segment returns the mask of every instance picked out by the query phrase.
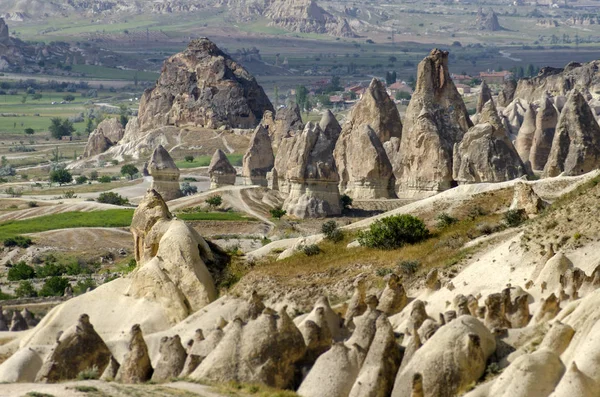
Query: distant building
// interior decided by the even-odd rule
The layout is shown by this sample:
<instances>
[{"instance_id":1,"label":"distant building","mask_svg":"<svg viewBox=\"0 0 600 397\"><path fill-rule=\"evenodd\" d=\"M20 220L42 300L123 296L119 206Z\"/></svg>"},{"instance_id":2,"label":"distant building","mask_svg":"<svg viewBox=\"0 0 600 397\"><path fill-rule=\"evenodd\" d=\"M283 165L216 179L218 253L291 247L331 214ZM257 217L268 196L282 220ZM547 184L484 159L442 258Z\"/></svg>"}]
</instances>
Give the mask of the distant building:
<instances>
[{"instance_id":1,"label":"distant building","mask_svg":"<svg viewBox=\"0 0 600 397\"><path fill-rule=\"evenodd\" d=\"M458 91L461 95L463 95L471 93L471 87L467 85L459 83L455 84L455 85Z\"/></svg>"},{"instance_id":2,"label":"distant building","mask_svg":"<svg viewBox=\"0 0 600 397\"><path fill-rule=\"evenodd\" d=\"M456 83L461 83L470 82L473 78L472 76L468 75L462 75L452 74L451 79Z\"/></svg>"},{"instance_id":3,"label":"distant building","mask_svg":"<svg viewBox=\"0 0 600 397\"><path fill-rule=\"evenodd\" d=\"M343 104L344 102L344 98L343 100L342 96L337 95L333 95L329 97L329 101L333 104Z\"/></svg>"},{"instance_id":4,"label":"distant building","mask_svg":"<svg viewBox=\"0 0 600 397\"><path fill-rule=\"evenodd\" d=\"M392 97L396 97L394 96L399 92L405 92L412 95L413 91L411 87L404 82L402 81L403 82L398 81L390 85L388 88Z\"/></svg>"},{"instance_id":5,"label":"distant building","mask_svg":"<svg viewBox=\"0 0 600 397\"><path fill-rule=\"evenodd\" d=\"M512 73L508 71L503 71L497 72L493 71L489 72L480 72L480 79L485 82L489 84L502 84L506 80L512 77Z\"/></svg>"}]
</instances>

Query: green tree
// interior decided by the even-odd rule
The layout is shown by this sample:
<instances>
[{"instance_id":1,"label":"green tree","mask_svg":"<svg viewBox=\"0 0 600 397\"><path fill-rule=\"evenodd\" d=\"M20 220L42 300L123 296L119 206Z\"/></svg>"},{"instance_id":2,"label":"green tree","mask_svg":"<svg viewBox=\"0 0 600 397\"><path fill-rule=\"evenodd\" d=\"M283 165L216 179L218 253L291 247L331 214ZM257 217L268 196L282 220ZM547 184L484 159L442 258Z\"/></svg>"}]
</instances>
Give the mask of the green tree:
<instances>
[{"instance_id":1,"label":"green tree","mask_svg":"<svg viewBox=\"0 0 600 397\"><path fill-rule=\"evenodd\" d=\"M51 124L49 128L52 137L56 139L60 139L64 136L71 136L75 129L72 122L70 120L57 117L51 119Z\"/></svg>"},{"instance_id":2,"label":"green tree","mask_svg":"<svg viewBox=\"0 0 600 397\"><path fill-rule=\"evenodd\" d=\"M128 176L129 179L132 180L134 175L140 172L139 171L133 164L126 164L121 167L121 174L124 176Z\"/></svg>"},{"instance_id":3,"label":"green tree","mask_svg":"<svg viewBox=\"0 0 600 397\"><path fill-rule=\"evenodd\" d=\"M67 102L71 102L75 100L75 97L71 94L67 94L63 96L63 100Z\"/></svg>"},{"instance_id":4,"label":"green tree","mask_svg":"<svg viewBox=\"0 0 600 397\"><path fill-rule=\"evenodd\" d=\"M526 75L529 77L533 77L535 74L535 68L533 64L529 64L527 67L527 70Z\"/></svg>"},{"instance_id":5,"label":"green tree","mask_svg":"<svg viewBox=\"0 0 600 397\"><path fill-rule=\"evenodd\" d=\"M69 285L68 279L59 276L55 276L48 279L44 284L39 293L40 296L48 297L49 296L62 296L65 290Z\"/></svg>"},{"instance_id":6,"label":"green tree","mask_svg":"<svg viewBox=\"0 0 600 397\"><path fill-rule=\"evenodd\" d=\"M15 295L20 298L24 298L35 297L37 296L37 292L34 287L30 281L21 281L18 286L15 290Z\"/></svg>"},{"instance_id":7,"label":"green tree","mask_svg":"<svg viewBox=\"0 0 600 397\"><path fill-rule=\"evenodd\" d=\"M187 162L192 163L194 160L194 156L192 155L189 155L185 156L184 160Z\"/></svg>"},{"instance_id":8,"label":"green tree","mask_svg":"<svg viewBox=\"0 0 600 397\"><path fill-rule=\"evenodd\" d=\"M24 262L20 262L9 268L7 277L9 281L13 281L26 280L35 278L35 272L34 268L28 265Z\"/></svg>"},{"instance_id":9,"label":"green tree","mask_svg":"<svg viewBox=\"0 0 600 397\"><path fill-rule=\"evenodd\" d=\"M219 195L214 195L205 200L205 201L211 208L215 208L219 207L222 203L222 197Z\"/></svg>"},{"instance_id":10,"label":"green tree","mask_svg":"<svg viewBox=\"0 0 600 397\"><path fill-rule=\"evenodd\" d=\"M90 118L88 118L86 122L85 132L89 134L94 131L94 123L92 119Z\"/></svg>"},{"instance_id":11,"label":"green tree","mask_svg":"<svg viewBox=\"0 0 600 397\"><path fill-rule=\"evenodd\" d=\"M288 213L284 210L280 207L277 207L279 208L271 209L270 212L271 216L276 219L279 219Z\"/></svg>"},{"instance_id":12,"label":"green tree","mask_svg":"<svg viewBox=\"0 0 600 397\"><path fill-rule=\"evenodd\" d=\"M68 170L64 169L57 169L50 172L50 181L54 183L58 183L61 187L63 184L72 182L73 178L71 174Z\"/></svg>"},{"instance_id":13,"label":"green tree","mask_svg":"<svg viewBox=\"0 0 600 397\"><path fill-rule=\"evenodd\" d=\"M275 85L274 88L275 109L278 109L279 107L279 89L277 85Z\"/></svg>"},{"instance_id":14,"label":"green tree","mask_svg":"<svg viewBox=\"0 0 600 397\"><path fill-rule=\"evenodd\" d=\"M301 109L307 109L308 107L308 89L304 86L297 86L296 91L296 102L300 108Z\"/></svg>"},{"instance_id":15,"label":"green tree","mask_svg":"<svg viewBox=\"0 0 600 397\"><path fill-rule=\"evenodd\" d=\"M35 132L36 131L32 128L27 128L24 130L25 134L29 135L33 135Z\"/></svg>"},{"instance_id":16,"label":"green tree","mask_svg":"<svg viewBox=\"0 0 600 397\"><path fill-rule=\"evenodd\" d=\"M188 182L183 182L180 186L180 191L181 191L183 195L188 196L195 194L199 191L198 190L197 186L192 185Z\"/></svg>"},{"instance_id":17,"label":"green tree","mask_svg":"<svg viewBox=\"0 0 600 397\"><path fill-rule=\"evenodd\" d=\"M129 111L126 105L125 104L121 104L119 107L120 111L119 112L119 120L124 129L125 128L128 122L129 118L128 119L129 113Z\"/></svg>"}]
</instances>

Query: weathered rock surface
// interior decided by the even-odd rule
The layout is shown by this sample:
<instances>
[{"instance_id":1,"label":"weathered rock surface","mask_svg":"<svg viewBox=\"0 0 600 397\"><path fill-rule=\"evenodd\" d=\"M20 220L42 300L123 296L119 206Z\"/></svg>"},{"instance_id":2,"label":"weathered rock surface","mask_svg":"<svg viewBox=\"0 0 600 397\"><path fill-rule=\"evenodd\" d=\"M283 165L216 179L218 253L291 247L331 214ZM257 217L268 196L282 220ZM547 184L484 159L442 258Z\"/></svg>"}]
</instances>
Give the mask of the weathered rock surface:
<instances>
[{"instance_id":1,"label":"weathered rock surface","mask_svg":"<svg viewBox=\"0 0 600 397\"><path fill-rule=\"evenodd\" d=\"M54 383L67 380L75 379L81 371L96 369L100 375L103 372L109 363L112 356L110 351L100 336L96 332L87 315L83 314L76 325L65 331L58 340L53 350L46 358L37 376L36 381L43 382Z\"/></svg>"},{"instance_id":2,"label":"weathered rock surface","mask_svg":"<svg viewBox=\"0 0 600 397\"><path fill-rule=\"evenodd\" d=\"M19 311L15 310L12 317L10 328L9 330L12 332L21 331L27 330L29 328L27 323Z\"/></svg>"},{"instance_id":3,"label":"weathered rock surface","mask_svg":"<svg viewBox=\"0 0 600 397\"><path fill-rule=\"evenodd\" d=\"M211 128L226 126L233 128L255 128L266 110L274 111L273 107L263 90L252 76L240 65L219 49L216 45L206 38L191 41L186 50L169 58L165 63L155 88L146 91L141 98L138 121L140 130L144 131L164 126L197 126Z\"/></svg>"},{"instance_id":4,"label":"weathered rock surface","mask_svg":"<svg viewBox=\"0 0 600 397\"><path fill-rule=\"evenodd\" d=\"M509 105L513 101L515 92L517 87L517 82L513 79L509 79L504 81L503 86L498 96L497 101L497 105L500 107L505 107Z\"/></svg>"},{"instance_id":5,"label":"weathered rock surface","mask_svg":"<svg viewBox=\"0 0 600 397\"><path fill-rule=\"evenodd\" d=\"M9 39L10 41L8 25L6 23L3 18L0 18L0 44L3 45L9 45Z\"/></svg>"},{"instance_id":6,"label":"weathered rock surface","mask_svg":"<svg viewBox=\"0 0 600 397\"><path fill-rule=\"evenodd\" d=\"M103 153L116 144L123 138L125 130L119 121L115 118L110 118L102 121L98 126L90 135L84 151L83 157L86 158Z\"/></svg>"},{"instance_id":7,"label":"weathered rock surface","mask_svg":"<svg viewBox=\"0 0 600 397\"><path fill-rule=\"evenodd\" d=\"M266 186L267 182L266 175L273 169L275 159L269 133L261 124L255 130L248 149L243 158L243 163L242 174L245 184L250 185L255 185Z\"/></svg>"},{"instance_id":8,"label":"weathered rock surface","mask_svg":"<svg viewBox=\"0 0 600 397\"><path fill-rule=\"evenodd\" d=\"M483 12L481 8L479 9L476 21L477 27L480 30L492 31L496 31L503 30L499 23L497 14L491 8L487 14Z\"/></svg>"},{"instance_id":9,"label":"weathered rock surface","mask_svg":"<svg viewBox=\"0 0 600 397\"><path fill-rule=\"evenodd\" d=\"M491 100L484 105L479 124L468 130L460 143L455 145L453 167L453 177L459 184L489 182L500 182L514 179L527 174L526 169L508 136L497 113L496 108Z\"/></svg>"},{"instance_id":10,"label":"weathered rock surface","mask_svg":"<svg viewBox=\"0 0 600 397\"><path fill-rule=\"evenodd\" d=\"M530 167L529 163L531 148L532 147L536 129L536 112L533 106L529 104L517 136L515 147L523 164Z\"/></svg>"},{"instance_id":11,"label":"weathered rock surface","mask_svg":"<svg viewBox=\"0 0 600 397\"><path fill-rule=\"evenodd\" d=\"M478 97L476 108L476 113L481 113L486 103L490 101L493 101L492 97L492 93L489 87L485 81L483 81L480 87L480 91Z\"/></svg>"},{"instance_id":12,"label":"weathered rock surface","mask_svg":"<svg viewBox=\"0 0 600 397\"><path fill-rule=\"evenodd\" d=\"M339 178L333 154L340 132L340 127L331 113L327 111L320 124L308 123L303 132L295 136L283 139L275 161L275 166L279 190L289 194L283 205L288 214L300 218L308 218L323 217L342 214L338 186Z\"/></svg>"},{"instance_id":13,"label":"weathered rock surface","mask_svg":"<svg viewBox=\"0 0 600 397\"><path fill-rule=\"evenodd\" d=\"M186 363L187 354L181 343L179 335L176 335L172 337L162 337L160 343L160 357L154 369L151 380L157 382L164 382L176 377L180 374L184 367L185 361Z\"/></svg>"},{"instance_id":14,"label":"weathered rock surface","mask_svg":"<svg viewBox=\"0 0 600 397\"><path fill-rule=\"evenodd\" d=\"M154 151L148 164L148 169L151 176L153 177L152 188L160 194L165 201L169 201L181 197L183 195L180 189L179 180L180 172L178 168L168 152L162 145L159 145Z\"/></svg>"},{"instance_id":15,"label":"weathered rock surface","mask_svg":"<svg viewBox=\"0 0 600 397\"><path fill-rule=\"evenodd\" d=\"M466 107L451 78L448 69L448 53L435 49L419 64L416 90L413 95L406 113L400 150L402 160L397 171L399 190L404 195L432 194L452 187L452 154L454 144L460 142L464 134L472 125Z\"/></svg>"},{"instance_id":16,"label":"weathered rock surface","mask_svg":"<svg viewBox=\"0 0 600 397\"><path fill-rule=\"evenodd\" d=\"M286 137L295 135L304 129L300 108L296 103L294 103L287 107L278 109L277 110L274 118L272 111L265 111L261 123L268 131L271 138L273 150L276 152L282 139Z\"/></svg>"},{"instance_id":17,"label":"weathered rock surface","mask_svg":"<svg viewBox=\"0 0 600 397\"><path fill-rule=\"evenodd\" d=\"M236 180L236 169L231 164L223 151L217 148L212 158L208 170L211 181L211 189L215 189L223 186L234 185Z\"/></svg>"},{"instance_id":18,"label":"weathered rock surface","mask_svg":"<svg viewBox=\"0 0 600 397\"><path fill-rule=\"evenodd\" d=\"M559 118L547 163L544 168L544 177L553 177L563 173L567 175L580 175L596 169L600 166L600 128L590 108L585 99L579 91L572 91Z\"/></svg>"},{"instance_id":19,"label":"weathered rock surface","mask_svg":"<svg viewBox=\"0 0 600 397\"><path fill-rule=\"evenodd\" d=\"M541 105L536 116L536 128L531 148L529 161L533 170L543 170L545 166L553 144L554 137L559 115L551 100L547 94L543 94L541 101Z\"/></svg>"},{"instance_id":20,"label":"weathered rock surface","mask_svg":"<svg viewBox=\"0 0 600 397\"><path fill-rule=\"evenodd\" d=\"M140 326L136 324L131 328L130 335L130 340L128 346L128 351L125 356L117 373L116 380L123 383L143 383L151 379L153 371L151 364L147 346L144 340Z\"/></svg>"}]
</instances>

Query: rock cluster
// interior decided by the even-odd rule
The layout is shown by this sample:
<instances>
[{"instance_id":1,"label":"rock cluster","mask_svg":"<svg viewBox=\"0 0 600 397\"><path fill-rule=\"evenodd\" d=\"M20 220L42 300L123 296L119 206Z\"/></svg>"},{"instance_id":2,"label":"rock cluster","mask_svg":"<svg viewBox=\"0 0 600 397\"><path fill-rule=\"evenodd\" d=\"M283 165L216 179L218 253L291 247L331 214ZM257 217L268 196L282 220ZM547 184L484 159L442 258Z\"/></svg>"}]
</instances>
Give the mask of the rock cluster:
<instances>
[{"instance_id":1,"label":"rock cluster","mask_svg":"<svg viewBox=\"0 0 600 397\"><path fill-rule=\"evenodd\" d=\"M517 82L513 79L508 79L504 81L502 89L498 95L497 101L499 107L505 107L509 105L513 101L515 92L517 87Z\"/></svg>"},{"instance_id":2,"label":"rock cluster","mask_svg":"<svg viewBox=\"0 0 600 397\"><path fill-rule=\"evenodd\" d=\"M267 174L273 170L275 159L270 136L268 130L260 124L255 130L252 136L249 147L243 158L242 176L246 185L254 185L267 186Z\"/></svg>"},{"instance_id":3,"label":"rock cluster","mask_svg":"<svg viewBox=\"0 0 600 397\"><path fill-rule=\"evenodd\" d=\"M223 186L234 185L236 180L236 169L232 166L224 152L217 148L212 158L208 170L211 181L210 189L216 189Z\"/></svg>"},{"instance_id":4,"label":"rock cluster","mask_svg":"<svg viewBox=\"0 0 600 397\"><path fill-rule=\"evenodd\" d=\"M117 118L108 118L110 119L103 120L91 134L85 147L83 157L86 158L94 156L103 153L116 144L124 137L125 130Z\"/></svg>"},{"instance_id":5,"label":"rock cluster","mask_svg":"<svg viewBox=\"0 0 600 397\"><path fill-rule=\"evenodd\" d=\"M397 174L399 190L407 195L439 192L452 187L452 162L454 145L462 140L463 135L472 125L466 107L448 72L448 52L435 49L418 65L417 86L406 112L400 151L401 159Z\"/></svg>"},{"instance_id":6,"label":"rock cluster","mask_svg":"<svg viewBox=\"0 0 600 397\"><path fill-rule=\"evenodd\" d=\"M294 135L304 129L304 124L303 124L299 106L294 103L287 107L278 109L274 117L272 111L265 111L261 123L268 131L271 138L273 150L277 151L279 144L283 138Z\"/></svg>"},{"instance_id":7,"label":"rock cluster","mask_svg":"<svg viewBox=\"0 0 600 397\"><path fill-rule=\"evenodd\" d=\"M152 189L159 193L166 202L183 196L180 187L179 180L180 172L178 168L168 152L162 145L158 145L151 157L147 168L153 179L152 184Z\"/></svg>"},{"instance_id":8,"label":"rock cluster","mask_svg":"<svg viewBox=\"0 0 600 397\"><path fill-rule=\"evenodd\" d=\"M143 94L140 103L138 121L140 130L145 131L165 126L196 126L208 128L218 128L222 126L234 128L255 128L266 110L274 111L273 107L263 90L252 76L240 65L219 49L216 45L206 38L191 40L186 50L169 58L165 63L156 86Z\"/></svg>"},{"instance_id":9,"label":"rock cluster","mask_svg":"<svg viewBox=\"0 0 600 397\"><path fill-rule=\"evenodd\" d=\"M558 120L558 113L547 93L545 93L542 98L540 107L537 113L536 120L536 127L530 151L529 162L533 170L543 170L545 166L552 147L556 128Z\"/></svg>"}]
</instances>

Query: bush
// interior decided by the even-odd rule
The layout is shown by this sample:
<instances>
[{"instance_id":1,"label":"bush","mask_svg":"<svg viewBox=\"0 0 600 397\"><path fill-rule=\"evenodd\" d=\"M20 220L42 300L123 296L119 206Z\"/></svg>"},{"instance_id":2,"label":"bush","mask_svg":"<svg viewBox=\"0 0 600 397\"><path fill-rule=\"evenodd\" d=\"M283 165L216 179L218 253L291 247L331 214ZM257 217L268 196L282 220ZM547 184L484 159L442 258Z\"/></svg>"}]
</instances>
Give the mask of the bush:
<instances>
[{"instance_id":1,"label":"bush","mask_svg":"<svg viewBox=\"0 0 600 397\"><path fill-rule=\"evenodd\" d=\"M310 244L312 245L307 245L302 248L303 253L308 256L313 256L318 255L321 251L318 245L314 244Z\"/></svg>"},{"instance_id":2,"label":"bush","mask_svg":"<svg viewBox=\"0 0 600 397\"><path fill-rule=\"evenodd\" d=\"M206 199L205 202L211 207L215 208L219 207L222 203L222 197L219 195L215 195Z\"/></svg>"},{"instance_id":3,"label":"bush","mask_svg":"<svg viewBox=\"0 0 600 397\"><path fill-rule=\"evenodd\" d=\"M112 178L110 176L104 175L96 179L101 183L108 183L112 182Z\"/></svg>"},{"instance_id":4,"label":"bush","mask_svg":"<svg viewBox=\"0 0 600 397\"><path fill-rule=\"evenodd\" d=\"M188 182L184 182L180 185L180 189L183 195L188 196L195 194L198 192L198 188L196 186L192 185Z\"/></svg>"},{"instance_id":5,"label":"bush","mask_svg":"<svg viewBox=\"0 0 600 397\"><path fill-rule=\"evenodd\" d=\"M419 262L415 260L411 261L409 260L399 261L398 267L401 273L406 274L404 275L410 276L414 275L418 270L420 266Z\"/></svg>"},{"instance_id":6,"label":"bush","mask_svg":"<svg viewBox=\"0 0 600 397\"><path fill-rule=\"evenodd\" d=\"M76 195L74 190L66 190L68 191L64 191L62 197L64 199L70 199L77 198L77 195Z\"/></svg>"},{"instance_id":7,"label":"bush","mask_svg":"<svg viewBox=\"0 0 600 397\"><path fill-rule=\"evenodd\" d=\"M324 235L326 239L334 242L338 242L342 241L344 236L342 231L338 227L337 223L333 219L322 224L321 231Z\"/></svg>"},{"instance_id":8,"label":"bush","mask_svg":"<svg viewBox=\"0 0 600 397\"><path fill-rule=\"evenodd\" d=\"M436 218L437 222L436 225L438 229L443 229L452 225L458 222L458 219L450 216L448 213L444 212L439 214Z\"/></svg>"},{"instance_id":9,"label":"bush","mask_svg":"<svg viewBox=\"0 0 600 397\"><path fill-rule=\"evenodd\" d=\"M88 289L88 288L93 290L97 286L95 282L92 278L86 278L85 280L81 280L77 282L73 289L75 295L80 295L85 293Z\"/></svg>"},{"instance_id":10,"label":"bush","mask_svg":"<svg viewBox=\"0 0 600 397\"><path fill-rule=\"evenodd\" d=\"M94 170L95 171L91 171L90 175L90 179L93 180L97 180L98 178L98 172Z\"/></svg>"},{"instance_id":11,"label":"bush","mask_svg":"<svg viewBox=\"0 0 600 397\"><path fill-rule=\"evenodd\" d=\"M75 129L72 122L67 119L62 119L57 117L52 119L51 120L51 124L49 128L51 135L54 139L60 139L64 136L71 136Z\"/></svg>"},{"instance_id":12,"label":"bush","mask_svg":"<svg viewBox=\"0 0 600 397\"><path fill-rule=\"evenodd\" d=\"M126 164L121 167L121 171L120 171L123 176L127 176L130 180L133 179L133 176L140 172L139 171L133 164Z\"/></svg>"},{"instance_id":13,"label":"bush","mask_svg":"<svg viewBox=\"0 0 600 397\"><path fill-rule=\"evenodd\" d=\"M184 156L186 157L184 158L186 162L192 163L194 160L194 156L192 155L186 155L188 156Z\"/></svg>"},{"instance_id":14,"label":"bush","mask_svg":"<svg viewBox=\"0 0 600 397\"><path fill-rule=\"evenodd\" d=\"M399 248L406 244L415 244L428 238L430 234L422 220L413 216L407 214L403 214L384 218L376 221L371 225L369 230L359 232L358 239L359 244L370 248L387 249L394 249Z\"/></svg>"},{"instance_id":15,"label":"bush","mask_svg":"<svg viewBox=\"0 0 600 397\"><path fill-rule=\"evenodd\" d=\"M37 292L34 287L32 283L29 281L21 281L18 286L15 290L15 295L20 298L24 298L35 297L37 296Z\"/></svg>"},{"instance_id":16,"label":"bush","mask_svg":"<svg viewBox=\"0 0 600 397\"><path fill-rule=\"evenodd\" d=\"M280 219L285 215L287 214L287 211L283 210L281 207L277 207L279 208L271 209L270 212L271 216L276 219Z\"/></svg>"},{"instance_id":17,"label":"bush","mask_svg":"<svg viewBox=\"0 0 600 397\"><path fill-rule=\"evenodd\" d=\"M23 193L23 190L21 189L16 189L12 187L8 187L10 188L5 189L5 193L10 196L13 197L21 197Z\"/></svg>"},{"instance_id":18,"label":"bush","mask_svg":"<svg viewBox=\"0 0 600 397\"><path fill-rule=\"evenodd\" d=\"M78 185L85 184L88 180L88 178L84 175L80 175L82 176L78 176L75 180Z\"/></svg>"},{"instance_id":19,"label":"bush","mask_svg":"<svg viewBox=\"0 0 600 397\"><path fill-rule=\"evenodd\" d=\"M31 244L32 246L32 240L29 238L21 236L17 236L13 237L10 237L5 239L3 243L5 247L13 247L17 246L21 248L28 248Z\"/></svg>"},{"instance_id":20,"label":"bush","mask_svg":"<svg viewBox=\"0 0 600 397\"><path fill-rule=\"evenodd\" d=\"M345 194L344 193L341 197L341 202L343 209L347 209L352 206L353 200L352 198Z\"/></svg>"},{"instance_id":21,"label":"bush","mask_svg":"<svg viewBox=\"0 0 600 397\"><path fill-rule=\"evenodd\" d=\"M31 128L27 128L24 130L25 134L29 135L33 135L35 132L35 130Z\"/></svg>"},{"instance_id":22,"label":"bush","mask_svg":"<svg viewBox=\"0 0 600 397\"><path fill-rule=\"evenodd\" d=\"M113 192L104 192L99 195L99 196L96 201L100 203L110 204L114 205L118 205L120 206L129 204L129 203L128 199L124 198L118 194Z\"/></svg>"},{"instance_id":23,"label":"bush","mask_svg":"<svg viewBox=\"0 0 600 397\"><path fill-rule=\"evenodd\" d=\"M33 267L29 266L24 262L20 262L12 266L8 271L8 275L7 277L9 281L13 281L26 280L35 278L36 273Z\"/></svg>"},{"instance_id":24,"label":"bush","mask_svg":"<svg viewBox=\"0 0 600 397\"><path fill-rule=\"evenodd\" d=\"M34 208L39 206L37 202L33 201L31 201L27 203L28 207L30 208Z\"/></svg>"},{"instance_id":25,"label":"bush","mask_svg":"<svg viewBox=\"0 0 600 397\"><path fill-rule=\"evenodd\" d=\"M522 209L513 209L515 210L510 210L505 213L504 216L504 220L506 224L510 227L516 227L520 225L526 220L528 219L526 212Z\"/></svg>"},{"instance_id":26,"label":"bush","mask_svg":"<svg viewBox=\"0 0 600 397\"><path fill-rule=\"evenodd\" d=\"M37 277L41 278L52 277L62 276L67 272L65 267L63 265L57 264L53 262L48 262L43 266L37 267L36 271Z\"/></svg>"},{"instance_id":27,"label":"bush","mask_svg":"<svg viewBox=\"0 0 600 397\"><path fill-rule=\"evenodd\" d=\"M50 278L45 282L43 286L39 292L39 296L47 297L52 296L63 296L65 290L69 285L68 279L61 277L55 276Z\"/></svg>"},{"instance_id":28,"label":"bush","mask_svg":"<svg viewBox=\"0 0 600 397\"><path fill-rule=\"evenodd\" d=\"M57 183L61 185L65 183L70 183L73 179L72 175L71 174L68 170L64 169L57 169L50 172L50 182Z\"/></svg>"},{"instance_id":29,"label":"bush","mask_svg":"<svg viewBox=\"0 0 600 397\"><path fill-rule=\"evenodd\" d=\"M101 374L99 372L98 368L95 366L91 367L93 368L89 368L80 372L77 376L77 380L94 380L99 379Z\"/></svg>"}]
</instances>

